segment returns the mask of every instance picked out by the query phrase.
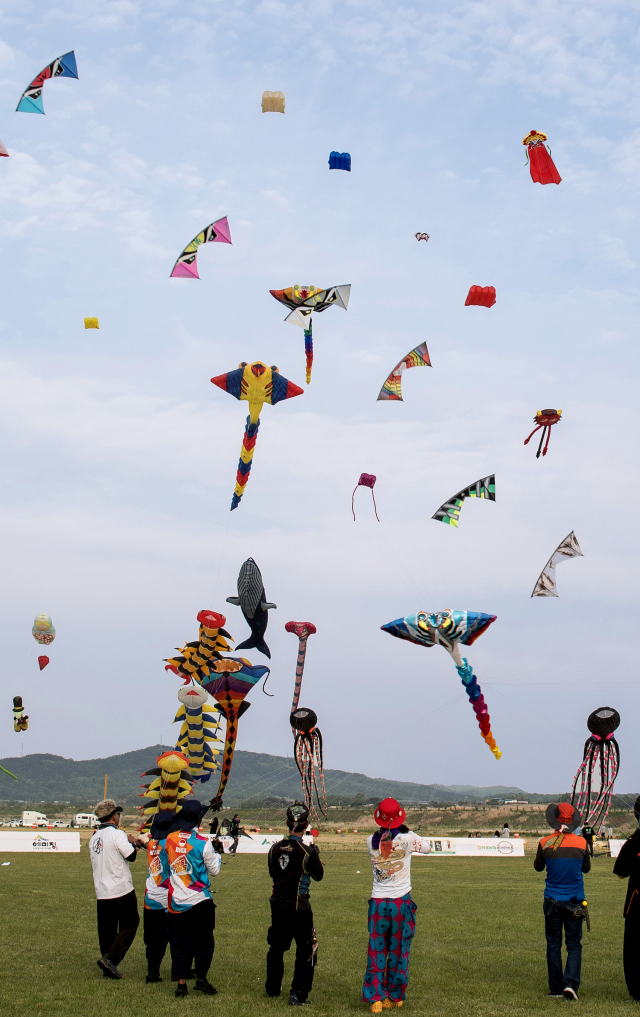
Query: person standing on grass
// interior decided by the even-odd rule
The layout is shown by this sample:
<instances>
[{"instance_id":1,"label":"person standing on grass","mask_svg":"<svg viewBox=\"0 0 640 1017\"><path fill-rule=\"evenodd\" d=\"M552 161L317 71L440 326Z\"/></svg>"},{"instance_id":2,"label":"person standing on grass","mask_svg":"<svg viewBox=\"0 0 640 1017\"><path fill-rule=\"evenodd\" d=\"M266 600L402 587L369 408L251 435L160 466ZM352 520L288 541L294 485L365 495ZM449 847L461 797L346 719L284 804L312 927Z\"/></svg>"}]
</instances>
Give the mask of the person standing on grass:
<instances>
[{"instance_id":1,"label":"person standing on grass","mask_svg":"<svg viewBox=\"0 0 640 1017\"><path fill-rule=\"evenodd\" d=\"M309 811L304 805L297 803L287 809L286 819L289 836L271 846L268 857L268 870L273 881L271 899L271 925L267 934L268 951L266 961L267 970L265 986L266 995L274 999L281 994L284 971L284 953L290 949L293 939L296 943L296 957L288 1005L304 1005L312 987L317 956L317 942L310 900L310 880L321 881L324 873L317 846L304 844L302 839L307 828Z\"/></svg>"},{"instance_id":2,"label":"person standing on grass","mask_svg":"<svg viewBox=\"0 0 640 1017\"><path fill-rule=\"evenodd\" d=\"M89 841L89 851L97 900L97 917L99 944L102 956L97 962L105 978L121 979L122 975L118 967L134 940L139 923L137 901L129 866L136 859L138 839L118 828L123 808L113 800L105 799L97 804L94 813L101 822Z\"/></svg>"},{"instance_id":3,"label":"person standing on grass","mask_svg":"<svg viewBox=\"0 0 640 1017\"><path fill-rule=\"evenodd\" d=\"M585 839L573 833L581 823L581 816L570 803L552 804L547 807L546 820L556 833L540 839L534 863L535 871L546 871L544 898L545 931L547 943L547 956L549 996L577 1000L581 974L582 934L585 910L583 873L590 872L591 862ZM567 952L567 961L563 974L561 949L563 927Z\"/></svg>"},{"instance_id":4,"label":"person standing on grass","mask_svg":"<svg viewBox=\"0 0 640 1017\"><path fill-rule=\"evenodd\" d=\"M230 836L233 840L233 844L230 850L230 854L236 855L241 830L240 825L240 817L236 813L231 821L230 830Z\"/></svg>"},{"instance_id":5,"label":"person standing on grass","mask_svg":"<svg viewBox=\"0 0 640 1017\"><path fill-rule=\"evenodd\" d=\"M169 866L165 848L166 837L175 827L176 813L171 811L157 813L154 819L146 841L148 864L148 874L145 887L143 918L143 928L148 972L146 978L146 984L161 982L160 966L165 955L168 943L167 915L169 882ZM144 835L140 838L144 843Z\"/></svg>"},{"instance_id":6,"label":"person standing on grass","mask_svg":"<svg viewBox=\"0 0 640 1017\"><path fill-rule=\"evenodd\" d=\"M639 826L623 844L614 865L613 871L620 879L629 878L624 909L625 926L623 950L623 963L626 985L632 999L640 1003L640 797L637 797L634 808L635 819L639 821Z\"/></svg>"},{"instance_id":7,"label":"person standing on grass","mask_svg":"<svg viewBox=\"0 0 640 1017\"><path fill-rule=\"evenodd\" d=\"M209 839L198 832L198 828L209 807L192 798L184 798L180 812L175 817L172 831L165 838L165 849L169 868L168 913L167 927L172 959L172 979L179 981L174 995L178 998L188 996L187 980L194 964L196 977L194 989L209 995L217 994L217 990L207 979L214 952L215 905L212 900L209 877L219 874L222 859L215 851Z\"/></svg>"},{"instance_id":8,"label":"person standing on grass","mask_svg":"<svg viewBox=\"0 0 640 1017\"><path fill-rule=\"evenodd\" d=\"M591 857L594 855L593 846L594 831L593 827L588 824L582 827L581 833L585 840Z\"/></svg>"},{"instance_id":9,"label":"person standing on grass","mask_svg":"<svg viewBox=\"0 0 640 1017\"><path fill-rule=\"evenodd\" d=\"M367 844L373 868L373 888L368 910L368 928L369 934L368 959L362 992L363 1001L369 1003L371 1013L379 1013L384 1009L403 1006L407 986L410 948L415 929L415 913L418 907L411 899L410 865L412 852L429 853L431 849L430 841L419 836L403 825L406 814L395 799L387 798L382 801L373 813L375 821L381 829L368 838Z\"/></svg>"}]
</instances>

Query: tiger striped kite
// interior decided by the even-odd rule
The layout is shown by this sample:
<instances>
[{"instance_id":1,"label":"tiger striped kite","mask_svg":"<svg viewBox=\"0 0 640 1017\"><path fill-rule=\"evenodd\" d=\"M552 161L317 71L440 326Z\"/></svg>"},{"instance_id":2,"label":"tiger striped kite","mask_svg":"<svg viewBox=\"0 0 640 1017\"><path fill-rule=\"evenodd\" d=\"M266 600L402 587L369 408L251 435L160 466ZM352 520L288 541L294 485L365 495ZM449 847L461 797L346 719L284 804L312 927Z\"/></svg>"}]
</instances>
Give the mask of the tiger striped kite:
<instances>
[{"instance_id":1,"label":"tiger striped kite","mask_svg":"<svg viewBox=\"0 0 640 1017\"><path fill-rule=\"evenodd\" d=\"M466 498L480 498L495 501L495 475L490 475L475 482L453 496L436 510L432 518L453 526L457 528L461 508Z\"/></svg>"},{"instance_id":2,"label":"tiger striped kite","mask_svg":"<svg viewBox=\"0 0 640 1017\"><path fill-rule=\"evenodd\" d=\"M426 343L425 341L407 354L397 365L389 375L383 385L376 400L390 400L399 401L403 400L401 388L402 374L405 369L422 366L432 366Z\"/></svg>"}]
</instances>

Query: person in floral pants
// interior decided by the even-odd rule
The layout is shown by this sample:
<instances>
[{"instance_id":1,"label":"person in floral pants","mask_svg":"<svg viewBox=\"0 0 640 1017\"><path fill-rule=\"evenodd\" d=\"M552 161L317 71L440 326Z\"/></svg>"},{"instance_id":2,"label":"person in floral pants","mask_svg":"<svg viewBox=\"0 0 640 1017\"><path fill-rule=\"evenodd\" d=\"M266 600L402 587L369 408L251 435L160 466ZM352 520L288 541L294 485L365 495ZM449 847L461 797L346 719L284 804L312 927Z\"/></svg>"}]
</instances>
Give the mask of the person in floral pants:
<instances>
[{"instance_id":1,"label":"person in floral pants","mask_svg":"<svg viewBox=\"0 0 640 1017\"><path fill-rule=\"evenodd\" d=\"M430 841L417 835L404 826L405 812L395 799L384 799L375 811L374 818L382 829L367 839L374 877L372 896L369 901L368 921L369 939L367 967L363 984L362 997L373 1013L403 1005L407 986L410 949L415 930L415 914L418 906L411 900L410 865L412 852L430 853L431 849Z\"/></svg>"}]
</instances>

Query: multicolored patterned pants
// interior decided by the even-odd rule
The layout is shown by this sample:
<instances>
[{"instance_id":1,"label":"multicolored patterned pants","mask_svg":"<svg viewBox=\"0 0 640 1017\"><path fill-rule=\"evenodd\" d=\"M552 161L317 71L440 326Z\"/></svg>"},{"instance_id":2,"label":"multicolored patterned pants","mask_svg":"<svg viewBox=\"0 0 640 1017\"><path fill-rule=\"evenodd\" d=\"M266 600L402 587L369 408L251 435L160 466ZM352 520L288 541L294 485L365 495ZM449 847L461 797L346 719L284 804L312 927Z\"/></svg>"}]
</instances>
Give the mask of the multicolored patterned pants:
<instances>
[{"instance_id":1,"label":"multicolored patterned pants","mask_svg":"<svg viewBox=\"0 0 640 1017\"><path fill-rule=\"evenodd\" d=\"M395 899L369 899L368 922L369 937L367 969L364 980L362 996L364 1002L381 1001L387 998L394 1001L404 1000L408 979L408 971L411 942L415 932L415 914L417 906L408 895Z\"/></svg>"}]
</instances>

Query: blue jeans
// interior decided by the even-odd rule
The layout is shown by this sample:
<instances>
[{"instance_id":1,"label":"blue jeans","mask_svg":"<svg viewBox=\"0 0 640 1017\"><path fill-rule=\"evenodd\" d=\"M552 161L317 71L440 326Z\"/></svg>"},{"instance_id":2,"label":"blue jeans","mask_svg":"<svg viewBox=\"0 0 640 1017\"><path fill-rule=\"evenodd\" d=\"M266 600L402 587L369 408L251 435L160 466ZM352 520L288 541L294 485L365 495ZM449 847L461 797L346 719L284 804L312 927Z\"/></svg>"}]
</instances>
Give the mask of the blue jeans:
<instances>
[{"instance_id":1,"label":"blue jeans","mask_svg":"<svg viewBox=\"0 0 640 1017\"><path fill-rule=\"evenodd\" d=\"M543 907L545 918L545 931L547 943L547 957L549 988L550 992L560 994L566 986L577 990L580 983L581 967L583 917L574 917L574 911L582 906L582 900L558 901L545 897ZM567 960L563 975L561 948L563 927L565 934L565 941L567 952Z\"/></svg>"}]
</instances>

